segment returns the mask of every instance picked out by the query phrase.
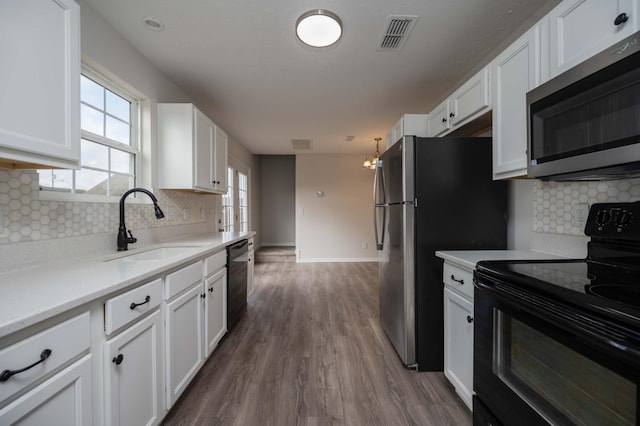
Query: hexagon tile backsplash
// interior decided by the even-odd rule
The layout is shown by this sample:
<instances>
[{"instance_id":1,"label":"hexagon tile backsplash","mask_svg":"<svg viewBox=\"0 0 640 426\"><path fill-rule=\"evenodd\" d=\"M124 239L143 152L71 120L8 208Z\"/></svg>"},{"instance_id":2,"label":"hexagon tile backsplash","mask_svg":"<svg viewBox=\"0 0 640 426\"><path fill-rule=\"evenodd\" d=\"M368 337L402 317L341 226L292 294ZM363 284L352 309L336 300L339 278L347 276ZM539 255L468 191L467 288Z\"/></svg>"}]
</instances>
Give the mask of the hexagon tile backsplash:
<instances>
[{"instance_id":1,"label":"hexagon tile backsplash","mask_svg":"<svg viewBox=\"0 0 640 426\"><path fill-rule=\"evenodd\" d=\"M0 221L0 244L14 243L59 238L83 236L117 231L119 220L119 203L102 203L41 200L38 184L38 176L36 171L16 171L0 170ZM154 191L162 209L168 218L157 220L151 205L131 204L127 203L127 213L126 222L129 229L141 229L206 222L209 212L214 206L213 195L203 195L184 192L164 191ZM200 211L204 209L205 214L203 219Z\"/></svg>"},{"instance_id":2,"label":"hexagon tile backsplash","mask_svg":"<svg viewBox=\"0 0 640 426\"><path fill-rule=\"evenodd\" d=\"M572 222L574 206L578 204L590 204L608 202L634 202L640 200L640 178L589 182L545 182L536 180L534 186L533 232L584 236L584 228L575 226Z\"/></svg>"}]
</instances>

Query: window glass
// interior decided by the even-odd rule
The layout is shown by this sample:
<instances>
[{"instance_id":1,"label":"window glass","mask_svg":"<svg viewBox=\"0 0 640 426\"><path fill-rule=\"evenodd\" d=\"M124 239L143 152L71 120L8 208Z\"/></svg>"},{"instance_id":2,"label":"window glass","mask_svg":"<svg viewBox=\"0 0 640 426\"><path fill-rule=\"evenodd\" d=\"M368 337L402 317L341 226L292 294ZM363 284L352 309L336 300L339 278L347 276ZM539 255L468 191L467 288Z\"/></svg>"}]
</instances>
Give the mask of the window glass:
<instances>
[{"instance_id":1,"label":"window glass","mask_svg":"<svg viewBox=\"0 0 640 426\"><path fill-rule=\"evenodd\" d=\"M127 190L135 187L137 144L136 134L137 130L134 109L138 104L124 92L120 93L110 83L84 70L81 79L81 170L40 170L39 182L41 190L69 192L79 194L89 194L109 196L119 196Z\"/></svg>"}]
</instances>

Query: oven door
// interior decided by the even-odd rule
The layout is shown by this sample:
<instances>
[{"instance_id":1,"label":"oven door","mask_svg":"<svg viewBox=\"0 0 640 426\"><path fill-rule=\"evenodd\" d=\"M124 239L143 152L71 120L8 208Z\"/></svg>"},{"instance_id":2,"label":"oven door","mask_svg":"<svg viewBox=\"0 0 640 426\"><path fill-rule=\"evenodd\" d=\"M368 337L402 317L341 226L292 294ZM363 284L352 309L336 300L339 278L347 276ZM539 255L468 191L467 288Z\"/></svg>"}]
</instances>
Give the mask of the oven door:
<instances>
[{"instance_id":1,"label":"oven door","mask_svg":"<svg viewBox=\"0 0 640 426\"><path fill-rule=\"evenodd\" d=\"M571 425L575 424L596 425L638 425L640 371L640 355L637 341L630 344L626 336L628 331L563 305L524 291L520 288L488 280L476 272L474 306L474 391L485 406L503 425Z\"/></svg>"}]
</instances>

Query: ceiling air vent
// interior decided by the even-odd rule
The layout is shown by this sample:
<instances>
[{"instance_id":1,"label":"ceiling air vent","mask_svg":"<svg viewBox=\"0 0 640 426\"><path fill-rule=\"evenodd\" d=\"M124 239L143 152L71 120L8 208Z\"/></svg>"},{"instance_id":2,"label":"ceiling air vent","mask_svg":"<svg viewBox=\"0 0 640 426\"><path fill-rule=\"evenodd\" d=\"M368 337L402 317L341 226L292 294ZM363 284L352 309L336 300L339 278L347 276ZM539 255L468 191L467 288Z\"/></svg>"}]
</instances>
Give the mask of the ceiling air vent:
<instances>
[{"instance_id":1,"label":"ceiling air vent","mask_svg":"<svg viewBox=\"0 0 640 426\"><path fill-rule=\"evenodd\" d=\"M307 139L292 139L291 141L293 149L296 150L311 150L312 146L311 140Z\"/></svg>"},{"instance_id":2,"label":"ceiling air vent","mask_svg":"<svg viewBox=\"0 0 640 426\"><path fill-rule=\"evenodd\" d=\"M419 16L405 16L391 15L389 18L385 27L378 50L401 50L405 43Z\"/></svg>"}]
</instances>

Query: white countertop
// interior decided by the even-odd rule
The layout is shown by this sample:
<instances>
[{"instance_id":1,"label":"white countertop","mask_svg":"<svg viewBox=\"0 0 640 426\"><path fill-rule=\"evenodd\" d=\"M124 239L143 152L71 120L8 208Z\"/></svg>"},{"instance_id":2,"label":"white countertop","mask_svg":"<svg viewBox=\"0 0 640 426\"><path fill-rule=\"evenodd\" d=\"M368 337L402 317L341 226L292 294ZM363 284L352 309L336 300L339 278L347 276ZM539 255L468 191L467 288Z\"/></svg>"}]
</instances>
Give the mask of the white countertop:
<instances>
[{"instance_id":1,"label":"white countertop","mask_svg":"<svg viewBox=\"0 0 640 426\"><path fill-rule=\"evenodd\" d=\"M477 262L485 260L528 260L563 259L563 257L539 252L520 250L462 250L458 251L436 251L436 256L471 270L475 269Z\"/></svg>"},{"instance_id":2,"label":"white countertop","mask_svg":"<svg viewBox=\"0 0 640 426\"><path fill-rule=\"evenodd\" d=\"M44 264L0 274L0 337L4 336L127 287L153 278L181 265L213 253L235 242L252 237L254 232L224 232L180 238L151 246L137 247L126 252L122 252L90 258L83 258ZM164 246L184 246L189 248L179 254L160 260L136 261L113 261L112 259L127 254L133 254Z\"/></svg>"}]
</instances>

